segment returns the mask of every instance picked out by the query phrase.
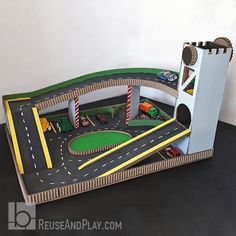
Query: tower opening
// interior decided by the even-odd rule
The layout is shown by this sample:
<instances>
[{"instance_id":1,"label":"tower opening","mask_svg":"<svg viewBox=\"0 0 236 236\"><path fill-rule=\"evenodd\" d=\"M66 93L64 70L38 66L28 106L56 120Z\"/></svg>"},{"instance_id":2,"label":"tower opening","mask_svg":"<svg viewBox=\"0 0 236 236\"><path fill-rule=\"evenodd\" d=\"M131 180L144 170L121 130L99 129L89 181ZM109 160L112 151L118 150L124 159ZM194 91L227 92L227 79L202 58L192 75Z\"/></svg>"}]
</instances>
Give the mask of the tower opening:
<instances>
[{"instance_id":1,"label":"tower opening","mask_svg":"<svg viewBox=\"0 0 236 236\"><path fill-rule=\"evenodd\" d=\"M182 104L180 104L177 109L177 114L176 118L178 122L185 126L187 128L189 128L191 123L191 114L189 109L186 105Z\"/></svg>"}]
</instances>

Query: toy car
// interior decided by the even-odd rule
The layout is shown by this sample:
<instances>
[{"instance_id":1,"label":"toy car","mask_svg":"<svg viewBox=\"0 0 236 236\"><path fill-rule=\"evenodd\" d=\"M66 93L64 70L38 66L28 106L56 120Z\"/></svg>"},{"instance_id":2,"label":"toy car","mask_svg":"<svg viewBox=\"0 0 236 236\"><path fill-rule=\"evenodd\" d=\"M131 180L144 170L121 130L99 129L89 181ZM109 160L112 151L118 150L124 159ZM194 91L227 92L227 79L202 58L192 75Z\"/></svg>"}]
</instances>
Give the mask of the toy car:
<instances>
[{"instance_id":1,"label":"toy car","mask_svg":"<svg viewBox=\"0 0 236 236\"><path fill-rule=\"evenodd\" d=\"M66 133L71 131L72 129L73 131L73 127L69 121L70 120L66 117L63 118L57 121L57 125L59 132L64 132Z\"/></svg>"},{"instance_id":2,"label":"toy car","mask_svg":"<svg viewBox=\"0 0 236 236\"><path fill-rule=\"evenodd\" d=\"M159 110L151 104L147 102L142 102L144 103L140 103L139 108L141 111L147 114L152 118L155 117L159 114Z\"/></svg>"},{"instance_id":3,"label":"toy car","mask_svg":"<svg viewBox=\"0 0 236 236\"><path fill-rule=\"evenodd\" d=\"M168 156L172 158L174 158L178 157L182 155L179 149L178 149L174 147L168 147L164 149L166 150L165 151Z\"/></svg>"},{"instance_id":4,"label":"toy car","mask_svg":"<svg viewBox=\"0 0 236 236\"><path fill-rule=\"evenodd\" d=\"M80 122L83 127L87 127L91 124L90 123L88 120L85 116L80 116Z\"/></svg>"},{"instance_id":5,"label":"toy car","mask_svg":"<svg viewBox=\"0 0 236 236\"><path fill-rule=\"evenodd\" d=\"M176 75L173 73L169 71L163 71L161 72L157 75L160 80L166 81L166 80L170 82L172 82L176 80L177 80L177 75Z\"/></svg>"},{"instance_id":6,"label":"toy car","mask_svg":"<svg viewBox=\"0 0 236 236\"><path fill-rule=\"evenodd\" d=\"M98 121L102 124L107 124L109 121L108 117L106 115L99 113L97 113L96 116L95 116Z\"/></svg>"},{"instance_id":7,"label":"toy car","mask_svg":"<svg viewBox=\"0 0 236 236\"><path fill-rule=\"evenodd\" d=\"M48 130L49 132L51 130L51 126L50 126L48 121L47 118L43 117L44 118L40 118L41 125L44 133L45 132Z\"/></svg>"},{"instance_id":8,"label":"toy car","mask_svg":"<svg viewBox=\"0 0 236 236\"><path fill-rule=\"evenodd\" d=\"M186 92L191 95L193 95L193 89L187 89Z\"/></svg>"}]
</instances>

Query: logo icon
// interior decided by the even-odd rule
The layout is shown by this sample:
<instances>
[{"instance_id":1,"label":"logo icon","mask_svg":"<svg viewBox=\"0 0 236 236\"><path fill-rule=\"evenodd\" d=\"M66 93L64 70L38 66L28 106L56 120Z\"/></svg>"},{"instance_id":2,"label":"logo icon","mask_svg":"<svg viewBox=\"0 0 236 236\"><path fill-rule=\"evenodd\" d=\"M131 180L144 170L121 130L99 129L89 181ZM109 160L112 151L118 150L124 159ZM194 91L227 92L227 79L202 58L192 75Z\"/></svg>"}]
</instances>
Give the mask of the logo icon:
<instances>
[{"instance_id":1,"label":"logo icon","mask_svg":"<svg viewBox=\"0 0 236 236\"><path fill-rule=\"evenodd\" d=\"M36 207L34 206L26 206L24 202L9 202L8 205L8 229L11 230L35 230L36 228Z\"/></svg>"}]
</instances>

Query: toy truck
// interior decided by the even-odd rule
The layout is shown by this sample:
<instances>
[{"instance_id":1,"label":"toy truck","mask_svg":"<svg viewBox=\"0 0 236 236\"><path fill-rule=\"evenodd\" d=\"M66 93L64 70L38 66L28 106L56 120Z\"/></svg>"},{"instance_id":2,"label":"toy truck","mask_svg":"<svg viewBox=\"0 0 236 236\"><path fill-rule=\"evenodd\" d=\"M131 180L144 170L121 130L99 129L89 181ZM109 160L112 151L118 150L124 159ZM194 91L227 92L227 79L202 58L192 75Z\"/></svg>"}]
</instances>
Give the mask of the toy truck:
<instances>
[{"instance_id":1,"label":"toy truck","mask_svg":"<svg viewBox=\"0 0 236 236\"><path fill-rule=\"evenodd\" d=\"M45 132L48 130L50 131L51 130L51 126L49 124L48 120L45 118L40 118L41 125L44 133Z\"/></svg>"},{"instance_id":2,"label":"toy truck","mask_svg":"<svg viewBox=\"0 0 236 236\"><path fill-rule=\"evenodd\" d=\"M66 117L63 118L57 121L57 125L59 132L64 132L66 133L71 131L72 129L73 131L73 127L69 121L70 120Z\"/></svg>"},{"instance_id":3,"label":"toy truck","mask_svg":"<svg viewBox=\"0 0 236 236\"><path fill-rule=\"evenodd\" d=\"M140 104L139 109L143 112L147 114L152 118L158 115L159 114L159 110L151 104L147 102L144 102Z\"/></svg>"}]
</instances>

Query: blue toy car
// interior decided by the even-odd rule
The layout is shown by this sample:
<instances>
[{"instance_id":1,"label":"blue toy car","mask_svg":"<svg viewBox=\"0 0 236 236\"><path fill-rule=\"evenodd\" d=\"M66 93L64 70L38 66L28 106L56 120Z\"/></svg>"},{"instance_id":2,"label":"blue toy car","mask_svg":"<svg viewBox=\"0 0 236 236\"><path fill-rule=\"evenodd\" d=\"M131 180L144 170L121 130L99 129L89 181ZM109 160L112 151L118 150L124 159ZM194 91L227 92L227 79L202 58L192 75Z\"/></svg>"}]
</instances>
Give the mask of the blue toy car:
<instances>
[{"instance_id":1,"label":"blue toy car","mask_svg":"<svg viewBox=\"0 0 236 236\"><path fill-rule=\"evenodd\" d=\"M160 80L172 82L176 80L177 80L177 75L176 75L173 73L169 71L163 71L158 74L157 75Z\"/></svg>"}]
</instances>

